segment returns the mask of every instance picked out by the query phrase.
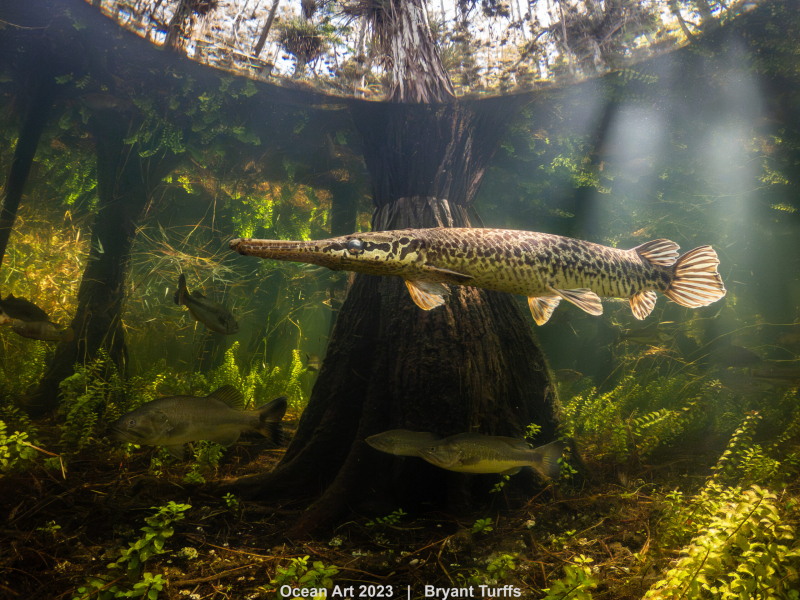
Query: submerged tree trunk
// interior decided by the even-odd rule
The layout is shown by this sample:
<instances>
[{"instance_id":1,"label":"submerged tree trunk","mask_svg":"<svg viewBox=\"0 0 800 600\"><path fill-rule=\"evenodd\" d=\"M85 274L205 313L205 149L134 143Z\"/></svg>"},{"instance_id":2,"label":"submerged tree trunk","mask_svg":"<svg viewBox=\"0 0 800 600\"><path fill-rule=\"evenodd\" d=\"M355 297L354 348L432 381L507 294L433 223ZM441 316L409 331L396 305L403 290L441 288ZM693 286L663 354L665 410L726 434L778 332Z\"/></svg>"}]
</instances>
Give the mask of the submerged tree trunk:
<instances>
[{"instance_id":1,"label":"submerged tree trunk","mask_svg":"<svg viewBox=\"0 0 800 600\"><path fill-rule=\"evenodd\" d=\"M469 431L521 437L530 422L543 426L542 440L552 438L555 430L555 394L544 358L535 343L527 315L523 314L512 295L454 285L446 306L427 312L414 305L401 279L356 275L331 337L325 361L297 431L281 464L271 473L242 478L235 484L241 493L262 498L294 496L315 497L324 492L289 535L300 536L341 516L348 507L371 504L411 509L425 501L453 507L468 501L466 476L442 471L416 458L403 459L378 452L364 443L365 437L390 429L403 428L449 435ZM468 227L467 208L474 199L490 159L521 100L517 97L470 103L427 105L354 103L351 113L364 139L364 156L373 180L373 230L445 226ZM493 481L491 477L473 478L485 493Z\"/></svg>"},{"instance_id":2,"label":"submerged tree trunk","mask_svg":"<svg viewBox=\"0 0 800 600\"><path fill-rule=\"evenodd\" d=\"M9 239L15 223L16 215L39 142L51 111L55 95L55 84L52 75L40 72L31 75L36 80L30 91L31 97L27 112L21 125L13 160L6 180L2 205L0 212L0 264L2 264Z\"/></svg>"},{"instance_id":3,"label":"submerged tree trunk","mask_svg":"<svg viewBox=\"0 0 800 600\"><path fill-rule=\"evenodd\" d=\"M130 266L130 254L139 218L149 199L148 181L159 181L166 173L162 171L170 161L148 162L154 166L152 170L145 168L134 146L123 144L128 130L128 119L122 118L119 113L107 111L93 118L92 123L96 140L98 188L98 210L93 227L91 249L78 292L78 306L71 324L76 336L71 342L58 344L54 358L33 396L28 399L26 408L31 415L39 415L57 406L59 382L72 374L75 363L85 364L97 357L100 350L104 350L120 372L124 374L127 358L124 331L121 320L126 297L125 286Z\"/></svg>"}]
</instances>

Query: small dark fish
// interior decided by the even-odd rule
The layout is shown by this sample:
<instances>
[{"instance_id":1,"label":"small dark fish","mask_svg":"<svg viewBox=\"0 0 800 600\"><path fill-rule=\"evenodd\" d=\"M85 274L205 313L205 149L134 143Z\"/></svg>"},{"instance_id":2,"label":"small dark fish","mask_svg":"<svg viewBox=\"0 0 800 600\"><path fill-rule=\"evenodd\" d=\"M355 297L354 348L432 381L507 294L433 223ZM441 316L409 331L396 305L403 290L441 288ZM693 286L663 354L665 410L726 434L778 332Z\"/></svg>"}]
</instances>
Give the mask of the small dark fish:
<instances>
[{"instance_id":1,"label":"small dark fish","mask_svg":"<svg viewBox=\"0 0 800 600\"><path fill-rule=\"evenodd\" d=\"M118 440L143 445L161 445L175 458L183 459L185 443L201 440L209 440L227 447L235 443L243 431L258 431L278 444L281 438L280 424L287 407L287 397L280 397L254 410L240 410L236 408L243 405L242 395L229 384L204 397L186 396L165 397L147 403L121 417L111 425L112 433Z\"/></svg>"},{"instance_id":2,"label":"small dark fish","mask_svg":"<svg viewBox=\"0 0 800 600\"><path fill-rule=\"evenodd\" d=\"M625 332L618 335L616 342L618 344L625 342L629 342L646 345L658 345L670 336L659 330L659 322L656 321L645 327L639 328L633 328Z\"/></svg>"},{"instance_id":3,"label":"small dark fish","mask_svg":"<svg viewBox=\"0 0 800 600\"><path fill-rule=\"evenodd\" d=\"M467 433L463 433L443 439L420 451L420 456L431 464L447 470L471 473L497 473L511 475L518 473L522 467L530 466L544 477L553 478L557 477L560 469L558 462L566 446L562 441L556 441L535 449L531 448L524 440L506 437Z\"/></svg>"},{"instance_id":4,"label":"small dark fish","mask_svg":"<svg viewBox=\"0 0 800 600\"><path fill-rule=\"evenodd\" d=\"M800 382L800 369L785 369L781 370L762 370L764 371L754 370L750 373L752 377L757 378L775 380L783 380L791 382Z\"/></svg>"},{"instance_id":5,"label":"small dark fish","mask_svg":"<svg viewBox=\"0 0 800 600\"><path fill-rule=\"evenodd\" d=\"M46 312L27 299L14 297L10 292L7 297L0 301L0 308L9 318L24 321L41 322L45 322L49 321L49 317Z\"/></svg>"},{"instance_id":6,"label":"small dark fish","mask_svg":"<svg viewBox=\"0 0 800 600\"><path fill-rule=\"evenodd\" d=\"M762 362L762 358L753 352L743 347L734 345L728 345L713 350L709 353L708 360L712 364L728 367L736 367L740 368L749 367Z\"/></svg>"},{"instance_id":7,"label":"small dark fish","mask_svg":"<svg viewBox=\"0 0 800 600\"><path fill-rule=\"evenodd\" d=\"M236 334L239 330L238 324L229 310L219 303L214 302L208 299L200 292L196 290L190 294L187 287L185 277L182 273L179 278L178 290L174 293L174 300L175 304L186 306L194 319L202 323L209 329L218 333L229 335Z\"/></svg>"},{"instance_id":8,"label":"small dark fish","mask_svg":"<svg viewBox=\"0 0 800 600\"><path fill-rule=\"evenodd\" d=\"M399 429L388 431L365 438L366 443L377 450L391 454L401 456L410 456L421 457L420 452L430 446L432 442L438 441L442 438L437 434L429 432L417 432L408 430Z\"/></svg>"},{"instance_id":9,"label":"small dark fish","mask_svg":"<svg viewBox=\"0 0 800 600\"><path fill-rule=\"evenodd\" d=\"M123 112L130 112L136 108L134 103L129 100L116 97L109 94L99 93L91 93L80 96L81 103L91 110L96 111Z\"/></svg>"},{"instance_id":10,"label":"small dark fish","mask_svg":"<svg viewBox=\"0 0 800 600\"><path fill-rule=\"evenodd\" d=\"M560 369L556 371L555 370L554 374L557 380L566 383L573 383L579 380L583 377L582 373L572 369Z\"/></svg>"},{"instance_id":11,"label":"small dark fish","mask_svg":"<svg viewBox=\"0 0 800 600\"><path fill-rule=\"evenodd\" d=\"M800 331L795 332L791 331L784 331L779 333L776 337L774 341L776 345L781 346L794 346L800 344Z\"/></svg>"},{"instance_id":12,"label":"small dark fish","mask_svg":"<svg viewBox=\"0 0 800 600\"><path fill-rule=\"evenodd\" d=\"M59 326L51 322L46 321L42 322L37 322L17 320L11 321L11 327L14 332L23 337L43 341L71 342L74 338L74 330L69 327L59 330Z\"/></svg>"},{"instance_id":13,"label":"small dark fish","mask_svg":"<svg viewBox=\"0 0 800 600\"><path fill-rule=\"evenodd\" d=\"M311 372L315 372L320 370L322 362L319 356L315 354L306 354L307 362L306 370Z\"/></svg>"}]
</instances>

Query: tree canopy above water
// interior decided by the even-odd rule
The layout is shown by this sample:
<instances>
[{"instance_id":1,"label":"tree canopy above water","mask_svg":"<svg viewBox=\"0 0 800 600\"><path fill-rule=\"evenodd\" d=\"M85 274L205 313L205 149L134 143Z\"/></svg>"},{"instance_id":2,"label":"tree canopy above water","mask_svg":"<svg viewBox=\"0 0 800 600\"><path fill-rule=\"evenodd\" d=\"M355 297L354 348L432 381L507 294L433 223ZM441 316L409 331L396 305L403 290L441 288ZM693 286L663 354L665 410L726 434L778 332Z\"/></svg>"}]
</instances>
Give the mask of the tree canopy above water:
<instances>
[{"instance_id":1,"label":"tree canopy above water","mask_svg":"<svg viewBox=\"0 0 800 600\"><path fill-rule=\"evenodd\" d=\"M452 86L431 100L443 100L449 96L480 95L522 91L599 76L685 45L702 33L715 29L758 4L752 0L671 0L667 2L648 0L441 0L437 2L356 0L231 0L91 0L93 4L128 29L165 48L185 54L198 61L254 78L289 86L301 81L325 93L370 99L396 98L398 82L409 79L401 72L416 67L430 75L440 69ZM420 54L405 55L409 47ZM399 42L406 35L413 43Z\"/></svg>"}]
</instances>

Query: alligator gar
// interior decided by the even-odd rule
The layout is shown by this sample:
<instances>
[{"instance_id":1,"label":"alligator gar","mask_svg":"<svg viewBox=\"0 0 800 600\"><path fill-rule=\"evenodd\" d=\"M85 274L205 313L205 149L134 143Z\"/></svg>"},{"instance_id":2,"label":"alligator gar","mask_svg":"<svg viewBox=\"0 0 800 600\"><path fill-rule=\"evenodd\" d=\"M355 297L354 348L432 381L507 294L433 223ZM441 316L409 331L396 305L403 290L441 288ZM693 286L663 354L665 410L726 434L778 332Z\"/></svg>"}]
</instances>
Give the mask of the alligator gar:
<instances>
[{"instance_id":1,"label":"alligator gar","mask_svg":"<svg viewBox=\"0 0 800 600\"><path fill-rule=\"evenodd\" d=\"M526 296L535 321L539 325L546 323L562 298L594 316L602 314L601 297L627 298L636 318L643 319L655 308L657 290L679 305L694 308L705 306L725 296L726 290L717 269L719 262L716 252L709 246L698 247L679 257L677 243L664 239L653 240L627 251L561 236L527 231L471 228L430 228L358 233L324 240L298 241L236 239L230 240L230 248L244 255L314 264L334 270L346 270L375 275L398 276L404 279L413 300L422 309L429 310L443 304L450 292L446 284L472 286Z\"/></svg>"}]
</instances>

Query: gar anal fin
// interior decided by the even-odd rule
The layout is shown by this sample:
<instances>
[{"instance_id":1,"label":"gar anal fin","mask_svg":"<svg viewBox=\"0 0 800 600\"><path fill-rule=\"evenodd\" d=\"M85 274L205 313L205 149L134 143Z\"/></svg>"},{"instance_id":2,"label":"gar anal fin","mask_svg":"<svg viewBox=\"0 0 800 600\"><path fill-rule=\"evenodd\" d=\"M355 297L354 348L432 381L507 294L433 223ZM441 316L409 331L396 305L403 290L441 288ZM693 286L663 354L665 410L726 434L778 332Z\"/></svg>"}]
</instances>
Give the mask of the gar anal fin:
<instances>
[{"instance_id":1,"label":"gar anal fin","mask_svg":"<svg viewBox=\"0 0 800 600\"><path fill-rule=\"evenodd\" d=\"M651 291L643 291L638 293L629 299L632 311L635 317L640 320L644 320L652 311L656 304L657 296L654 291L650 290Z\"/></svg>"}]
</instances>

